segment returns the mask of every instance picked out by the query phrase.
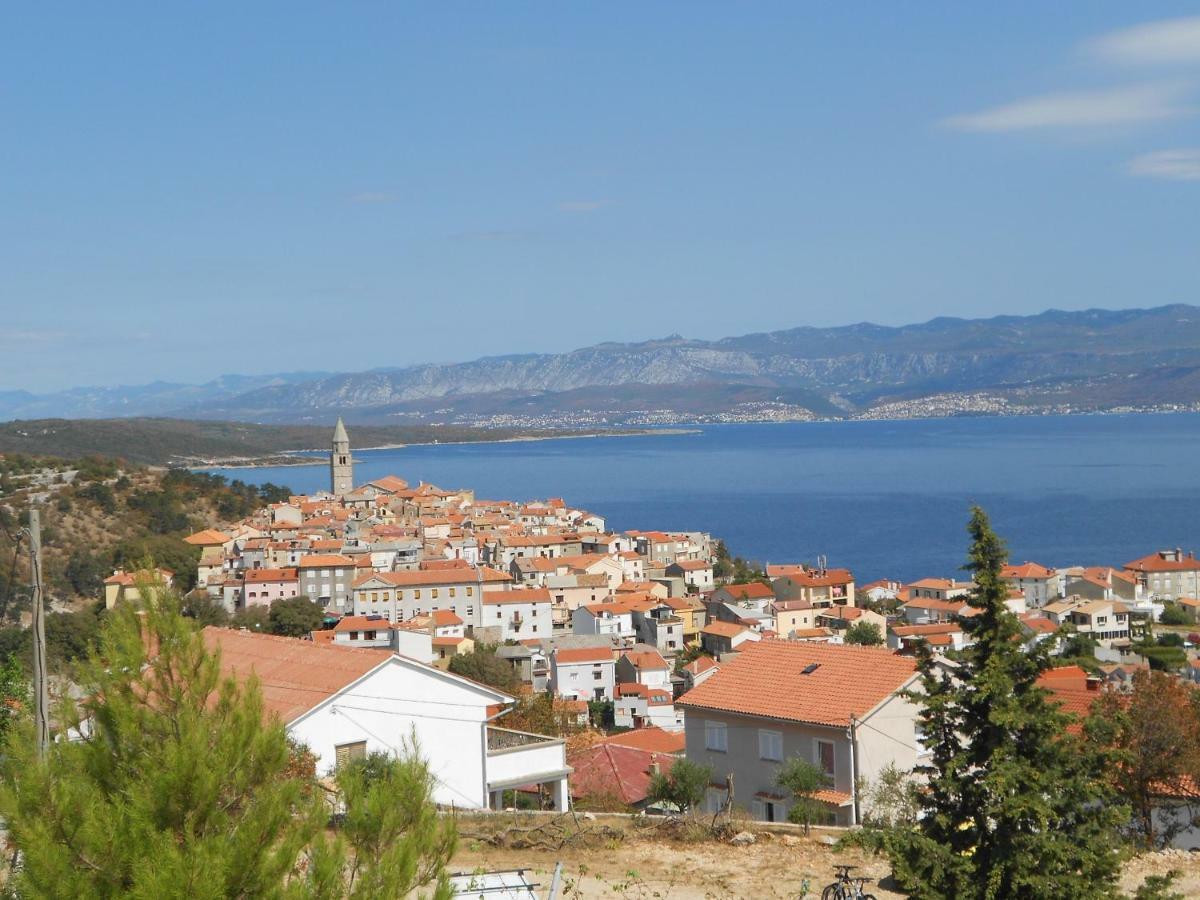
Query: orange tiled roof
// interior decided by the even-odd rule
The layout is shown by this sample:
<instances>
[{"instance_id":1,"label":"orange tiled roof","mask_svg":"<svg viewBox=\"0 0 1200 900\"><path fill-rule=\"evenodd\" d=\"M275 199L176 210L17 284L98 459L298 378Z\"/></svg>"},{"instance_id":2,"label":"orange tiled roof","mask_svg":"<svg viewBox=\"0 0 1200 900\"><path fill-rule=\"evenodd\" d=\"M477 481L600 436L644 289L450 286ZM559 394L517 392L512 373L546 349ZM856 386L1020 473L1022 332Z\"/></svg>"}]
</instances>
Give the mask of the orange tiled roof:
<instances>
[{"instance_id":1,"label":"orange tiled roof","mask_svg":"<svg viewBox=\"0 0 1200 900\"><path fill-rule=\"evenodd\" d=\"M252 672L259 677L265 711L278 715L284 724L291 722L392 657L391 651L366 648L342 648L331 645L323 646L310 641L211 627L203 629L204 640L210 650L219 649L222 675L245 679Z\"/></svg>"},{"instance_id":2,"label":"orange tiled roof","mask_svg":"<svg viewBox=\"0 0 1200 900\"><path fill-rule=\"evenodd\" d=\"M355 567L355 561L347 556L336 554L307 554L300 558L298 565L302 568L329 567Z\"/></svg>"},{"instance_id":3,"label":"orange tiled roof","mask_svg":"<svg viewBox=\"0 0 1200 900\"><path fill-rule=\"evenodd\" d=\"M571 793L576 798L617 796L626 805L635 805L646 800L653 765L657 764L660 771L669 773L675 758L668 754L659 754L641 749L604 743L598 743L586 749L569 755L568 763L574 770L570 780Z\"/></svg>"},{"instance_id":4,"label":"orange tiled roof","mask_svg":"<svg viewBox=\"0 0 1200 900\"><path fill-rule=\"evenodd\" d=\"M749 630L746 626L720 621L714 621L707 624L701 631L701 633L724 637L732 637Z\"/></svg>"},{"instance_id":5,"label":"orange tiled roof","mask_svg":"<svg viewBox=\"0 0 1200 900\"><path fill-rule=\"evenodd\" d=\"M834 726L848 726L851 717L862 717L903 686L915 675L915 660L880 649L819 643L768 640L745 644L739 656L677 701L682 706L700 709L713 709L754 716ZM814 666L807 675L803 671Z\"/></svg>"},{"instance_id":6,"label":"orange tiled roof","mask_svg":"<svg viewBox=\"0 0 1200 900\"><path fill-rule=\"evenodd\" d=\"M670 732L658 727L645 727L599 739L598 743L627 747L646 751L676 755L683 755L686 747L686 739L684 731Z\"/></svg>"},{"instance_id":7,"label":"orange tiled roof","mask_svg":"<svg viewBox=\"0 0 1200 900\"><path fill-rule=\"evenodd\" d=\"M386 617L375 617L350 615L341 617L333 630L339 633L354 631L379 630L391 630L393 627Z\"/></svg>"},{"instance_id":8,"label":"orange tiled roof","mask_svg":"<svg viewBox=\"0 0 1200 900\"><path fill-rule=\"evenodd\" d=\"M515 588L511 590L502 590L484 591L483 596L483 603L490 605L536 603L551 603L551 596L549 590L545 588Z\"/></svg>"},{"instance_id":9,"label":"orange tiled roof","mask_svg":"<svg viewBox=\"0 0 1200 900\"><path fill-rule=\"evenodd\" d=\"M594 662L613 662L612 651L606 647L588 647L586 648L560 648L554 651L554 657L557 662L568 664Z\"/></svg>"},{"instance_id":10,"label":"orange tiled roof","mask_svg":"<svg viewBox=\"0 0 1200 900\"><path fill-rule=\"evenodd\" d=\"M185 537L184 541L189 544L197 546L210 546L223 544L229 542L233 538L216 529L206 529Z\"/></svg>"},{"instance_id":11,"label":"orange tiled roof","mask_svg":"<svg viewBox=\"0 0 1200 900\"><path fill-rule=\"evenodd\" d=\"M358 587L373 579L379 579L392 587L409 587L451 585L470 585L478 583L481 578L484 583L510 582L511 577L505 573L485 567L479 567L478 572L474 570L467 571L459 568L374 573L364 574L355 579L353 587Z\"/></svg>"},{"instance_id":12,"label":"orange tiled roof","mask_svg":"<svg viewBox=\"0 0 1200 900\"><path fill-rule=\"evenodd\" d=\"M1041 579L1048 578L1054 575L1055 571L1036 563L1027 561L1020 565L1009 565L1002 568L1001 577L1008 579Z\"/></svg>"},{"instance_id":13,"label":"orange tiled roof","mask_svg":"<svg viewBox=\"0 0 1200 900\"><path fill-rule=\"evenodd\" d=\"M624 658L630 662L637 670L665 670L669 668L668 663L656 649L646 651L631 651L624 654Z\"/></svg>"},{"instance_id":14,"label":"orange tiled roof","mask_svg":"<svg viewBox=\"0 0 1200 900\"><path fill-rule=\"evenodd\" d=\"M770 586L757 581L745 584L733 584L724 586L724 590L737 599L742 600L775 598L775 590Z\"/></svg>"}]
</instances>

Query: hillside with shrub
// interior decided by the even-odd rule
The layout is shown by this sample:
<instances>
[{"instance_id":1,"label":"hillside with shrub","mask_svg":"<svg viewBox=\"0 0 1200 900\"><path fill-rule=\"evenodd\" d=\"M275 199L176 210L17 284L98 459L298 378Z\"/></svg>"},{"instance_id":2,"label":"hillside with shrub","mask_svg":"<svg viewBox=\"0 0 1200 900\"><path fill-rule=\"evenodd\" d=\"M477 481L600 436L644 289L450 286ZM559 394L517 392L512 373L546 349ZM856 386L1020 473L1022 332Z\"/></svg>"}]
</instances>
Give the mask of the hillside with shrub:
<instances>
[{"instance_id":1,"label":"hillside with shrub","mask_svg":"<svg viewBox=\"0 0 1200 900\"><path fill-rule=\"evenodd\" d=\"M175 572L175 583L184 593L194 585L199 550L182 539L196 530L236 521L265 504L288 498L290 490L270 484L259 487L211 474L178 469L153 469L106 457L67 459L9 454L0 457L0 657L27 650L30 613L30 571L27 541L16 542L32 504L41 510L48 643L52 664L77 657L98 628L98 613L103 607L103 581L117 568L137 568L149 561Z\"/></svg>"}]
</instances>

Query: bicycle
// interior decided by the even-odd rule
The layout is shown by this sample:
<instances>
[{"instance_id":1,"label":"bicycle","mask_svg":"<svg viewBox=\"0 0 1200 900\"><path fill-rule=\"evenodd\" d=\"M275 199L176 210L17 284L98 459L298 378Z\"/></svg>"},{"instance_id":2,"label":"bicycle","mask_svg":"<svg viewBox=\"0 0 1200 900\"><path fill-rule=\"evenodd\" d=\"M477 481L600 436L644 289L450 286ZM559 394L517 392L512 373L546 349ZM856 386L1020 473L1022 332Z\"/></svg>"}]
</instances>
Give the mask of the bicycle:
<instances>
[{"instance_id":1,"label":"bicycle","mask_svg":"<svg viewBox=\"0 0 1200 900\"><path fill-rule=\"evenodd\" d=\"M875 896L864 892L865 885L873 879L862 876L851 876L849 871L858 867L851 865L840 864L834 866L836 881L826 886L822 891L821 900L876 900Z\"/></svg>"}]
</instances>

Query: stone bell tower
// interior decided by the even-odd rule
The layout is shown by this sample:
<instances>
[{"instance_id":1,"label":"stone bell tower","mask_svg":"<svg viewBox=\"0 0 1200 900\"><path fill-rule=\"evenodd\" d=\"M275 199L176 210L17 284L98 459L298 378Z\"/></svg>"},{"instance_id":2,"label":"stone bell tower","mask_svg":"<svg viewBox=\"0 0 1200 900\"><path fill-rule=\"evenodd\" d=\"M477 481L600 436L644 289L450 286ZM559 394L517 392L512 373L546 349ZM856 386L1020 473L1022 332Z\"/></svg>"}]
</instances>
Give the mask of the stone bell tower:
<instances>
[{"instance_id":1,"label":"stone bell tower","mask_svg":"<svg viewBox=\"0 0 1200 900\"><path fill-rule=\"evenodd\" d=\"M353 479L353 464L351 455L349 438L341 417L339 417L334 431L330 461L331 483L331 491L336 497L341 497L351 492L354 486Z\"/></svg>"}]
</instances>

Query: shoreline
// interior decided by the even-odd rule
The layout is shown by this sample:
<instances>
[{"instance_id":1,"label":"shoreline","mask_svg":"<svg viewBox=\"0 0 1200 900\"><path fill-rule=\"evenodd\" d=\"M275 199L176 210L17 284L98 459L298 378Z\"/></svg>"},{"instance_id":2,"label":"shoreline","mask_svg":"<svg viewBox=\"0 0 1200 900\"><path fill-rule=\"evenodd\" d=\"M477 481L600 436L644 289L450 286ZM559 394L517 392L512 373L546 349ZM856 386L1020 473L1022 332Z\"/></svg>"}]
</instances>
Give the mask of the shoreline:
<instances>
[{"instance_id":1,"label":"shoreline","mask_svg":"<svg viewBox=\"0 0 1200 900\"><path fill-rule=\"evenodd\" d=\"M661 435L678 436L701 433L700 427L675 427L631 431L593 432L577 434L513 436L491 440L458 440L399 443L354 448L352 452L359 452L402 449L412 447L479 445L621 437L640 437ZM190 470L281 468L327 466L329 460L297 456L301 454L316 453L328 454L327 450L316 448L289 450L273 456L234 458L225 461L217 460L207 460L198 465L185 465ZM353 462L363 462L355 458Z\"/></svg>"}]
</instances>

